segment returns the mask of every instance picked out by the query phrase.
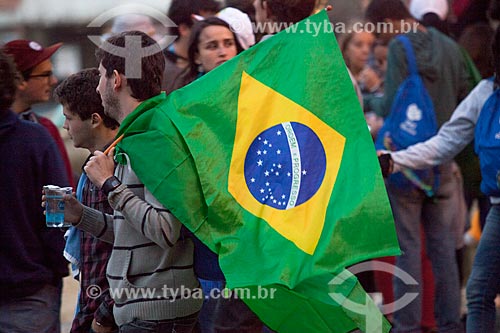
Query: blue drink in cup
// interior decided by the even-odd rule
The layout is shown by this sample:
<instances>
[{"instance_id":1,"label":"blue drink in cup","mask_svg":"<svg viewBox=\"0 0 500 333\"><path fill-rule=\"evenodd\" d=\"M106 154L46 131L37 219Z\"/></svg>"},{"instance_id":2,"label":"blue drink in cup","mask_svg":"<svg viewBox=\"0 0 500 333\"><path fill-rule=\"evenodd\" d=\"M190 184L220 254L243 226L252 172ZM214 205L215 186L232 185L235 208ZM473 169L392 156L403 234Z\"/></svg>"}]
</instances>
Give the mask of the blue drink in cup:
<instances>
[{"instance_id":1,"label":"blue drink in cup","mask_svg":"<svg viewBox=\"0 0 500 333\"><path fill-rule=\"evenodd\" d=\"M72 226L68 223L64 224L64 204L63 195L72 193L72 187L61 187L53 185L45 185L44 188L46 200L46 227L67 227Z\"/></svg>"}]
</instances>

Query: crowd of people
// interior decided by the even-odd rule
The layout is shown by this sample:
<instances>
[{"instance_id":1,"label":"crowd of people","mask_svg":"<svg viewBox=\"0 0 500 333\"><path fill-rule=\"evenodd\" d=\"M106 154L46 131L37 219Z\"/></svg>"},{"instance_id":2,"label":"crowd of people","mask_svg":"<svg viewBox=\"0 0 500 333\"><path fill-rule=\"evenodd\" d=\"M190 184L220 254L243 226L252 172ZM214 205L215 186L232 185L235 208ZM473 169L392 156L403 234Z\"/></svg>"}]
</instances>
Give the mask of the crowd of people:
<instances>
[{"instance_id":1,"label":"crowd of people","mask_svg":"<svg viewBox=\"0 0 500 333\"><path fill-rule=\"evenodd\" d=\"M179 37L163 51L158 44L158 34L150 17L135 14L117 17L107 37L108 48L97 48L95 68L81 70L59 83L53 73L51 57L62 44L45 47L32 40L7 41L0 50L0 150L5 157L0 164L0 182L5 199L0 202L4 214L0 239L0 332L60 332L59 317L63 277L68 275L68 261L81 286L71 332L118 332L270 332L269 328L238 298L178 298L182 288L200 289L207 294L226 285L216 254L195 237L147 188L129 165L138 157L121 153L128 164L115 163L116 135L161 104L169 93L186 86L242 52L278 33L282 24L296 23L317 11L317 0L275 0L227 1L224 9L218 1L173 0L166 15L177 24L168 33ZM411 0L408 6L402 0L371 0L356 22L392 24L394 31L354 31L336 37L374 141L390 111L401 84L410 73L404 46L396 36L405 24L418 27L404 34L413 46L417 69L431 98L440 132L430 139L400 151L378 151L402 255L384 259L410 275L418 283L410 285L395 277L391 282L375 273L358 277L365 288L371 292L382 291L386 302L403 298L410 293L417 295L411 303L388 314L395 332L494 332L496 314L495 299L500 290L499 240L500 166L484 168L485 158L479 163L469 144L475 139L476 154L496 154L500 146L486 146L480 130L486 107L491 114L500 104L495 104L500 82L500 29L493 30L490 21L500 19L500 6L493 0L484 18L458 28L467 0L450 8L447 0ZM80 170L72 170L58 130L50 120L32 112L32 104L47 102L52 95L63 106L64 126L75 147L88 149L89 155ZM40 197L43 185L73 186L76 194L65 196L65 221L73 225L66 232L46 227ZM462 274L463 235L468 226L469 207L474 199L480 203L483 232L469 278ZM141 77L129 76L125 59L112 50L125 47L128 36L140 39L141 45L158 51L141 59ZM405 169L428 169L425 181L439 185L431 195L409 182L403 186L391 176ZM110 293L110 288L152 289L156 294L138 296ZM461 312L461 284L467 280L467 306L466 327ZM269 23L263 31L255 31L252 22ZM97 298L87 291L95 285L101 291ZM497 179L478 189L480 180ZM448 22L454 9L455 25ZM465 158L453 160L462 150ZM168 285L168 294L157 286ZM80 174L78 182L73 181L75 173Z\"/></svg>"}]
</instances>

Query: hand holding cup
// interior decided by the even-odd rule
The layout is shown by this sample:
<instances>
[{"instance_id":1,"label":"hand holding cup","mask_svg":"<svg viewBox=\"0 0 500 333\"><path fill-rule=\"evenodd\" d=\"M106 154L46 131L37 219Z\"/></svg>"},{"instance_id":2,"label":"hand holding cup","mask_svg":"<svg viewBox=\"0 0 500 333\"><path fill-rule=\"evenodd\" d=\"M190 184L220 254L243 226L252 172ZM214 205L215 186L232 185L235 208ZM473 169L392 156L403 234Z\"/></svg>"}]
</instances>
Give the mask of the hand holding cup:
<instances>
[{"instance_id":1,"label":"hand holding cup","mask_svg":"<svg viewBox=\"0 0 500 333\"><path fill-rule=\"evenodd\" d=\"M52 185L47 185L43 187L42 198L42 207L45 207L46 223L47 227L67 227L76 224L80 221L83 211L83 207L73 194L71 186L62 188Z\"/></svg>"}]
</instances>

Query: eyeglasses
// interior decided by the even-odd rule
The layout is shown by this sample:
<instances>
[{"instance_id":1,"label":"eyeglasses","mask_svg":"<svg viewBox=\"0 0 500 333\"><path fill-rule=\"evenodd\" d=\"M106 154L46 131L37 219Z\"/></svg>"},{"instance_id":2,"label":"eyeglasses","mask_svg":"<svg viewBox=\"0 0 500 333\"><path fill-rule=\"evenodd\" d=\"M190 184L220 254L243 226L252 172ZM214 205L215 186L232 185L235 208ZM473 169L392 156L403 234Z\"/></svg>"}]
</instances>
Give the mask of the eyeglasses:
<instances>
[{"instance_id":1,"label":"eyeglasses","mask_svg":"<svg viewBox=\"0 0 500 333\"><path fill-rule=\"evenodd\" d=\"M35 78L39 77L48 78L52 77L55 74L51 71L48 71L40 74L30 75L29 78Z\"/></svg>"}]
</instances>

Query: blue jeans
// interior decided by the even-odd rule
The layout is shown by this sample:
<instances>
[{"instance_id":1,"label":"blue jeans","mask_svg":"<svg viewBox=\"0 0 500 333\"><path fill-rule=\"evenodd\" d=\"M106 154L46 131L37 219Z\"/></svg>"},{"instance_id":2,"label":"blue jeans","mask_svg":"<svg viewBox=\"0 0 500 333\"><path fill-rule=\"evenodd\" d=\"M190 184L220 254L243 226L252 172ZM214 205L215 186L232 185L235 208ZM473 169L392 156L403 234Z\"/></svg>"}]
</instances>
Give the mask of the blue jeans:
<instances>
[{"instance_id":1,"label":"blue jeans","mask_svg":"<svg viewBox=\"0 0 500 333\"><path fill-rule=\"evenodd\" d=\"M494 332L496 310L494 301L497 295L500 291L500 205L492 205L486 219L485 227L482 233L473 264L472 271L467 284L467 299L468 303L467 328L467 333L473 333Z\"/></svg>"},{"instance_id":2,"label":"blue jeans","mask_svg":"<svg viewBox=\"0 0 500 333\"><path fill-rule=\"evenodd\" d=\"M61 302L61 293L62 287L57 287L48 284L32 295L16 299L16 300L0 304L0 333L60 333L60 321L59 317Z\"/></svg>"},{"instance_id":3,"label":"blue jeans","mask_svg":"<svg viewBox=\"0 0 500 333\"><path fill-rule=\"evenodd\" d=\"M421 332L422 304L421 231L422 224L425 232L427 254L431 262L435 284L435 302L434 306L439 332L463 332L460 321L460 292L458 267L455 256L456 240L454 225L455 208L459 199L456 193L463 193L459 190L462 185L456 176L451 171L451 165L441 166L440 185L434 199L427 198L423 192L414 188L402 188L387 181L387 188L395 221L398 238L403 255L396 258L396 266L412 276L417 281L416 285L408 284L397 277L393 278L394 296L396 302L408 293L416 293L417 297L409 304L394 313L394 332L399 333Z\"/></svg>"},{"instance_id":4,"label":"blue jeans","mask_svg":"<svg viewBox=\"0 0 500 333\"><path fill-rule=\"evenodd\" d=\"M192 333L196 325L198 316L198 312L185 317L168 320L153 321L136 319L129 323L119 326L119 333Z\"/></svg>"}]
</instances>

